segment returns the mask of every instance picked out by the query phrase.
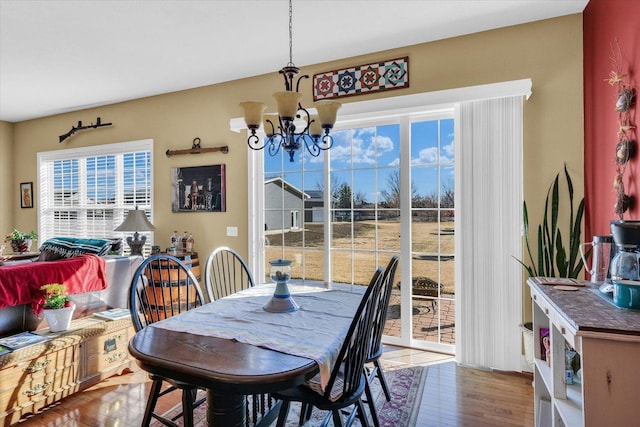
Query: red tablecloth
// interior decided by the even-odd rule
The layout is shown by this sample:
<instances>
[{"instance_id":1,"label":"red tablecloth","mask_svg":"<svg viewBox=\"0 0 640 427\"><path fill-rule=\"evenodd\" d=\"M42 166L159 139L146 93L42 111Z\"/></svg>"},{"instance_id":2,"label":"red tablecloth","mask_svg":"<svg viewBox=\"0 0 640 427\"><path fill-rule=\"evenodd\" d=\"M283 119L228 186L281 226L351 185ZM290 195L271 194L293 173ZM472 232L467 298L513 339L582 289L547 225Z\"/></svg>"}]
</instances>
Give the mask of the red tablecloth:
<instances>
[{"instance_id":1,"label":"red tablecloth","mask_svg":"<svg viewBox=\"0 0 640 427\"><path fill-rule=\"evenodd\" d=\"M41 261L0 267L0 310L4 307L30 303L37 316L41 312L44 299L43 294L39 289L43 284L58 283L66 284L69 295L107 289L105 265L105 260L95 255L82 255L72 258L53 261Z\"/></svg>"}]
</instances>

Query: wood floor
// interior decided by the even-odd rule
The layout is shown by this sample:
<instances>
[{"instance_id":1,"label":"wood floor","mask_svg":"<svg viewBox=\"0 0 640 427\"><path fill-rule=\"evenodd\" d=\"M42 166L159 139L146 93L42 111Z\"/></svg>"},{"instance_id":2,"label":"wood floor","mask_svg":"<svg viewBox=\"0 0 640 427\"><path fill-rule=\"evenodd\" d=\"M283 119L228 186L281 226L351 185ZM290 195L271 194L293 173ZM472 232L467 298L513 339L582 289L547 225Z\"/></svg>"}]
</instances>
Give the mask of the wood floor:
<instances>
[{"instance_id":1,"label":"wood floor","mask_svg":"<svg viewBox=\"0 0 640 427\"><path fill-rule=\"evenodd\" d=\"M456 366L450 356L408 349L390 347L385 350L384 359L415 365L429 366L417 423L417 427L468 426L533 426L533 400L532 375L490 372ZM150 383L145 372L138 371L124 375L112 377L81 393L70 397L17 424L22 427L86 426L127 427L139 426L143 414ZM169 402L158 402L162 411L169 410L177 401Z\"/></svg>"}]
</instances>

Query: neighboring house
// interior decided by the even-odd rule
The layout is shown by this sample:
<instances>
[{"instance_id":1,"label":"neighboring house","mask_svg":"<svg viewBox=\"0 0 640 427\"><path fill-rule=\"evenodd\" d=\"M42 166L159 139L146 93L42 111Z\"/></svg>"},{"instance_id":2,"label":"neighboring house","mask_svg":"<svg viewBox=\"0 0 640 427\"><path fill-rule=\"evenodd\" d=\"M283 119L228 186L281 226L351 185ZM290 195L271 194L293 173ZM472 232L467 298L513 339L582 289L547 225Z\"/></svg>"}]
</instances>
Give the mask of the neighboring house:
<instances>
[{"instance_id":1,"label":"neighboring house","mask_svg":"<svg viewBox=\"0 0 640 427\"><path fill-rule=\"evenodd\" d=\"M265 180L264 184L265 230L295 230L302 228L304 202L311 197L309 195L286 181L280 177Z\"/></svg>"}]
</instances>

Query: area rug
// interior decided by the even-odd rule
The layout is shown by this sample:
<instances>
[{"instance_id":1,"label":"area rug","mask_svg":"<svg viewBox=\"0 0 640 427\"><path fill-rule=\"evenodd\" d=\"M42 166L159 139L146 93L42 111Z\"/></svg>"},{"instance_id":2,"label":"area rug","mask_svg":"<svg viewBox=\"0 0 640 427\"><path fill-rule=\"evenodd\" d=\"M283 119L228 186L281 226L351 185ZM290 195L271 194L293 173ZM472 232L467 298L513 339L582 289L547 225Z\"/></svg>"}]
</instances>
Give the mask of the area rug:
<instances>
[{"instance_id":1,"label":"area rug","mask_svg":"<svg viewBox=\"0 0 640 427\"><path fill-rule=\"evenodd\" d=\"M414 366L408 367L404 364L392 364L387 361L383 361L383 367L392 398L390 402L387 402L378 380L373 381L372 390L381 427L415 427L427 373L427 367ZM206 405L202 405L194 410L194 423L196 427L206 427ZM286 426L298 426L300 405L294 402L290 408ZM314 408L311 419L304 425L310 427L319 426L328 413ZM163 415L170 418L177 414L181 411L181 405L178 405ZM154 427L162 425L154 419L150 425ZM357 419L353 425L357 427L361 425ZM368 415L368 406L365 402L365 407ZM181 420L177 420L178 425L182 425ZM346 414L342 418L346 422ZM328 425L333 425L332 420Z\"/></svg>"}]
</instances>

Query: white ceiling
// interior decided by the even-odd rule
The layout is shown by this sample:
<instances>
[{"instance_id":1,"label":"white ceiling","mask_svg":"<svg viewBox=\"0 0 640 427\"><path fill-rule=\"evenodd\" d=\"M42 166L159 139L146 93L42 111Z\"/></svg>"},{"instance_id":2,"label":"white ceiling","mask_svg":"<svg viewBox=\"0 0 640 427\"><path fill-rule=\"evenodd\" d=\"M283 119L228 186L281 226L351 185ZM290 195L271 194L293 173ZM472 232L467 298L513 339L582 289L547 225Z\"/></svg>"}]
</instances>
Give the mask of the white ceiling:
<instances>
[{"instance_id":1,"label":"white ceiling","mask_svg":"<svg viewBox=\"0 0 640 427\"><path fill-rule=\"evenodd\" d=\"M0 120L15 122L222 82L277 71L288 62L288 2L284 0L150 0L124 1L0 0ZM570 14L582 12L589 0L293 0L293 60L298 67L347 57Z\"/></svg>"}]
</instances>

